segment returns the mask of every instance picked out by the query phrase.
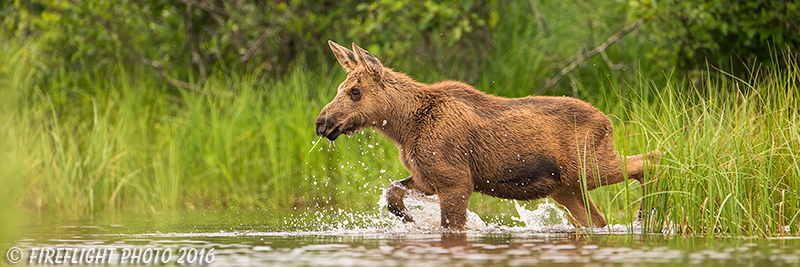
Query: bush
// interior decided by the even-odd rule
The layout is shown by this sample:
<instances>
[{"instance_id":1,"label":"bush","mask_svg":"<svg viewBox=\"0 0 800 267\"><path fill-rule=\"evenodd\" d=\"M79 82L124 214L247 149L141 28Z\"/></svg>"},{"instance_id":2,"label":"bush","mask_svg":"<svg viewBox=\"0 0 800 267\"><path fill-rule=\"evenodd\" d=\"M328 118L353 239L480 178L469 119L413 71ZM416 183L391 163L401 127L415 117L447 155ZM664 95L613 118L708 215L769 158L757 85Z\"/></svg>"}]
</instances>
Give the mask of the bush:
<instances>
[{"instance_id":1,"label":"bush","mask_svg":"<svg viewBox=\"0 0 800 267\"><path fill-rule=\"evenodd\" d=\"M15 32L16 37L39 36L41 50L52 56L51 66L71 66L78 68L105 68L120 58L129 63L143 63L152 67L162 75L203 82L214 66L241 67L277 77L285 72L295 61L313 65L322 62L333 63L325 40L331 39L347 45L350 40L368 44L367 48L389 60L418 47L424 47L431 56L450 51L464 52L453 47L471 47L477 37L488 35L489 4L478 1L392 1L386 0L371 2L353 0L335 1L277 1L255 2L241 0L221 1L180 0L176 1L136 0L83 1L33 0L0 4L0 18L5 27ZM481 45L489 46L489 38L478 38Z\"/></svg>"},{"instance_id":2,"label":"bush","mask_svg":"<svg viewBox=\"0 0 800 267\"><path fill-rule=\"evenodd\" d=\"M785 0L761 0L737 1L715 0L704 1L674 0L657 1L647 0L630 0L632 16L647 18L649 22L645 31L650 34L656 46L651 52L652 59L668 67L674 65L683 70L705 68L705 62L743 74L744 64L752 65L756 61L775 64L771 55L780 54L775 50L781 50L787 47L798 47L800 43L800 16L795 1Z\"/></svg>"}]
</instances>

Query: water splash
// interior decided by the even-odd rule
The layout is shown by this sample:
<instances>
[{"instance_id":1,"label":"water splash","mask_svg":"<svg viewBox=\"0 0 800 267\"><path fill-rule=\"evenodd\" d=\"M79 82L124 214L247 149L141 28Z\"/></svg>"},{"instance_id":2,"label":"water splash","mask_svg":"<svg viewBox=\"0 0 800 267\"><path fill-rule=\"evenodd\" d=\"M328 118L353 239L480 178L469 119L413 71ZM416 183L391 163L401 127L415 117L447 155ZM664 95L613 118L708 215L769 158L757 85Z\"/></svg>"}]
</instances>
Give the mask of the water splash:
<instances>
[{"instance_id":1,"label":"water splash","mask_svg":"<svg viewBox=\"0 0 800 267\"><path fill-rule=\"evenodd\" d=\"M441 210L437 196L426 196L416 191L411 191L404 199L404 203L408 210L407 213L416 221L413 223L403 223L399 220L395 220L394 228L399 228L411 231L430 231L441 227ZM487 225L477 214L471 211L467 210L467 222L465 226L466 230L476 230L485 229ZM393 216L386 211L388 203L386 199L386 191L380 197L378 204L383 212L389 216Z\"/></svg>"},{"instance_id":2,"label":"water splash","mask_svg":"<svg viewBox=\"0 0 800 267\"><path fill-rule=\"evenodd\" d=\"M534 210L530 210L526 207L519 204L519 202L515 202L515 207L520 217L512 218L516 221L524 223L527 228L541 229L544 228L566 228L571 227L566 217L565 212L558 208L555 204L545 200L545 202L538 205L538 207Z\"/></svg>"},{"instance_id":3,"label":"water splash","mask_svg":"<svg viewBox=\"0 0 800 267\"><path fill-rule=\"evenodd\" d=\"M490 232L513 233L527 232L548 233L567 233L576 231L597 234L618 234L641 233L641 226L638 221L628 224L611 224L601 228L584 228L576 229L567 219L567 214L553 202L545 201L532 210L516 201L515 207L519 217L512 217L513 220L523 223L525 227L517 227L485 223L477 214L471 211L467 211L467 223L465 227L468 232ZM403 223L388 212L385 192L381 195L378 205L380 206L383 222L390 222L392 232L427 232L441 230L440 214L441 210L437 196L425 196L421 193L412 191L403 199L409 213L414 219L415 223Z\"/></svg>"}]
</instances>

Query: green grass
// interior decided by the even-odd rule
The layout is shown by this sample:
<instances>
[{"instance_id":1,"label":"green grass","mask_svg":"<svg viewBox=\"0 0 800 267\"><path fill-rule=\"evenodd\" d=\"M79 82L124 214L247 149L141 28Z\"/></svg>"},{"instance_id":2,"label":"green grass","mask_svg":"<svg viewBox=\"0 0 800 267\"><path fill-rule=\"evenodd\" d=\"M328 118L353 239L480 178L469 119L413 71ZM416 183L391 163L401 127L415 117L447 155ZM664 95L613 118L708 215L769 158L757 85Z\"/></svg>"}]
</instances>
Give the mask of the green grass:
<instances>
[{"instance_id":1,"label":"green grass","mask_svg":"<svg viewBox=\"0 0 800 267\"><path fill-rule=\"evenodd\" d=\"M23 159L28 167L23 180L21 206L37 210L60 210L77 213L134 208L152 210L180 208L305 208L319 205L346 208L364 208L378 201L348 201L380 194L374 186L385 184L401 169L394 156L392 146L368 133L360 138L360 142L338 142L339 149L333 149L325 142L309 153L313 140L312 123L323 102L320 98L331 98L333 91L324 96L313 95L301 88L334 88L333 80L342 76L333 75L318 84L310 84L309 72L299 70L285 80L261 84L251 78L218 80L209 83L209 95L183 94L176 96L160 93L167 88L142 74L129 74L118 69L102 74L111 78L93 84L95 95L84 103L72 105L63 111L51 105L50 96L41 90L12 85L5 94L26 94L37 107L16 107L16 113L4 113L4 119L15 126L3 130L12 137L6 140L22 149L9 152L12 158ZM384 179L378 174L381 168L387 171ZM368 150L367 144L379 146ZM363 168L361 162L370 163Z\"/></svg>"},{"instance_id":2,"label":"green grass","mask_svg":"<svg viewBox=\"0 0 800 267\"><path fill-rule=\"evenodd\" d=\"M19 199L26 182L33 178L28 176L26 171L32 159L23 156L28 150L24 145L18 142L20 135L26 134L31 131L27 125L18 125L14 118L20 116L21 111L17 108L20 100L11 88L15 86L30 86L26 83L29 79L11 64L1 64L0 69L0 116L0 180L3 185L0 189L0 213L4 215L0 217L0 238L0 242L6 241L16 237L13 229L21 223L17 219L20 212L19 207ZM27 56L24 52L16 50L16 45L0 46L0 61L12 63L25 61Z\"/></svg>"},{"instance_id":3,"label":"green grass","mask_svg":"<svg viewBox=\"0 0 800 267\"><path fill-rule=\"evenodd\" d=\"M800 161L797 156L800 145L798 121L799 109L797 58L786 57L786 67L767 70L763 78L746 81L717 72L720 76L658 85L646 81L640 85L642 91L656 92L657 102L634 102L631 108L632 120L644 122L643 128L660 146L665 155L662 163L666 171L657 186L659 190L652 201L657 211L652 220L652 227L670 226L680 233L696 234L767 235L783 233L781 226L791 226L790 232L796 236L800 222Z\"/></svg>"}]
</instances>

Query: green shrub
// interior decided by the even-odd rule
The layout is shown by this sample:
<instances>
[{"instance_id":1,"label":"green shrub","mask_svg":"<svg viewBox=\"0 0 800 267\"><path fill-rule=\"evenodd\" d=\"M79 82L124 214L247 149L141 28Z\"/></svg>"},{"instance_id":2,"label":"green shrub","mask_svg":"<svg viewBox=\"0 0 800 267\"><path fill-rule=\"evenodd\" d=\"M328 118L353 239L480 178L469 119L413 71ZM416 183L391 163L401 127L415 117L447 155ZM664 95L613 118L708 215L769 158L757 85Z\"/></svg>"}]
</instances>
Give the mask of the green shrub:
<instances>
[{"instance_id":1,"label":"green shrub","mask_svg":"<svg viewBox=\"0 0 800 267\"><path fill-rule=\"evenodd\" d=\"M325 40L331 39L340 42L358 41L368 44L367 48L388 60L401 56L412 49L422 47L430 56L449 51L464 51L452 47L470 47L476 40L488 46L488 32L489 24L496 23L498 13L489 11L493 1L390 1L386 0L373 2L350 0L338 1L199 1L195 0L161 1L152 0L134 1L129 0L83 1L31 0L0 4L0 18L6 29L14 32L16 37L37 37L44 52L51 55L50 66L71 66L85 72L93 68L106 68L121 56L129 63L143 63L165 70L165 74L203 82L215 65L241 66L259 73L283 74L297 60L313 65L321 61L333 62Z\"/></svg>"},{"instance_id":2,"label":"green shrub","mask_svg":"<svg viewBox=\"0 0 800 267\"><path fill-rule=\"evenodd\" d=\"M771 64L779 63L770 56L780 53L776 50L782 50L788 47L796 48L800 45L800 16L796 1L788 0L756 0L740 1L713 0L707 1L673 0L658 1L648 0L630 0L632 16L649 19L644 31L650 35L655 45L650 54L650 60L666 67L676 66L682 70L705 69L705 62L727 69L732 69L738 74L748 74L745 65L752 65L755 61Z\"/></svg>"}]
</instances>

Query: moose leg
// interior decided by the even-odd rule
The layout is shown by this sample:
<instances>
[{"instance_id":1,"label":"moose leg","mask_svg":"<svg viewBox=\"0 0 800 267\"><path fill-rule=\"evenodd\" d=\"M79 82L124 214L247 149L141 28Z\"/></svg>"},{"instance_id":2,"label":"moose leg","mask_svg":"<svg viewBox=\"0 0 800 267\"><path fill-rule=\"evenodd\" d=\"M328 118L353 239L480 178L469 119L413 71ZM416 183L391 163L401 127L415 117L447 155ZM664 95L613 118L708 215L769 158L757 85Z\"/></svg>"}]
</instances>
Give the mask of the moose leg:
<instances>
[{"instance_id":1,"label":"moose leg","mask_svg":"<svg viewBox=\"0 0 800 267\"><path fill-rule=\"evenodd\" d=\"M645 170L651 170L650 175L652 181L658 178L658 170L656 166L660 160L661 152L657 150L655 150L648 153L631 156L626 157L627 175L628 179L633 179L639 181L642 189L643 195L647 193L646 186L647 188L648 183L645 179ZM606 182L602 185L617 184L625 179L623 173L613 171L605 175ZM641 219L642 212L646 210L645 203L643 200L642 202L638 216ZM621 171L621 166L619 168Z\"/></svg>"},{"instance_id":2,"label":"moose leg","mask_svg":"<svg viewBox=\"0 0 800 267\"><path fill-rule=\"evenodd\" d=\"M660 159L661 151L655 150L648 153L631 156L626 156L625 163L626 168L624 170L622 163L616 158L620 157L614 152L609 152L599 157L602 158L613 158L614 160L607 161L599 166L599 178L596 183L592 178L587 179L587 186L590 191L600 186L610 185L619 183L625 180L627 172L627 178L637 180L643 187L645 183L644 178L646 169L652 170L656 170L656 166ZM652 171L650 177L657 177Z\"/></svg>"},{"instance_id":3,"label":"moose leg","mask_svg":"<svg viewBox=\"0 0 800 267\"><path fill-rule=\"evenodd\" d=\"M648 183L645 180L645 169L653 170L649 173L652 181L658 178L658 168L655 167L660 162L661 152L657 150L655 150L648 153L631 156L626 157L628 177L639 181L641 185L643 195L648 192L646 189ZM637 214L638 219L642 219L642 213L647 211L645 201L642 202L638 216Z\"/></svg>"},{"instance_id":4,"label":"moose leg","mask_svg":"<svg viewBox=\"0 0 800 267\"><path fill-rule=\"evenodd\" d=\"M626 157L627 163L627 168L628 178L638 180L644 188L645 181L644 180L645 168L649 166L651 170L655 170L655 165L660 161L661 151L655 150L648 153L631 156ZM655 173L651 173L651 177L658 177L652 174Z\"/></svg>"},{"instance_id":5,"label":"moose leg","mask_svg":"<svg viewBox=\"0 0 800 267\"><path fill-rule=\"evenodd\" d=\"M627 156L624 162L626 167L623 169L622 162L617 159L619 157L615 152L606 154L599 158L614 158L615 160L608 161L598 166L600 171L598 180L599 184L592 179L587 179L587 186L590 191L600 186L616 184L625 181L627 173L627 179L633 179L638 181L644 186L645 169L654 170L655 165L659 162L661 154L657 149L648 153L631 156ZM649 177L656 177L653 172Z\"/></svg>"},{"instance_id":6,"label":"moose leg","mask_svg":"<svg viewBox=\"0 0 800 267\"><path fill-rule=\"evenodd\" d=\"M631 156L626 157L625 162L626 168L623 169L622 164L619 160L615 160L600 167L600 186L616 184L625 180L627 170L627 178L636 180L640 182L642 188L642 192L646 193L647 180L645 182L645 170L652 170L650 174L651 180L657 179L658 175L656 166L660 160L661 151L655 150L648 153ZM588 189L593 191L598 185L590 179L587 184ZM618 158L616 152L610 152L603 158ZM644 202L642 202L642 210L644 210Z\"/></svg>"},{"instance_id":7,"label":"moose leg","mask_svg":"<svg viewBox=\"0 0 800 267\"><path fill-rule=\"evenodd\" d=\"M603 216L595 206L590 196L586 195L586 200L585 202L584 197L580 190L561 190L549 196L554 199L554 200L565 207L571 214L569 217L571 223L577 227L589 227L589 214L591 214L591 220L595 227L605 227L607 223Z\"/></svg>"},{"instance_id":8,"label":"moose leg","mask_svg":"<svg viewBox=\"0 0 800 267\"><path fill-rule=\"evenodd\" d=\"M386 191L387 207L389 211L398 217L404 222L414 222L413 218L406 213L407 209L404 204L403 200L408 191L410 186L412 182L412 177L410 176L404 179L392 182L387 188Z\"/></svg>"},{"instance_id":9,"label":"moose leg","mask_svg":"<svg viewBox=\"0 0 800 267\"><path fill-rule=\"evenodd\" d=\"M441 223L442 227L454 230L463 230L466 224L467 218L467 210L469 199L472 193L471 188L464 186L457 186L459 187L447 188L438 192L441 210Z\"/></svg>"}]
</instances>

